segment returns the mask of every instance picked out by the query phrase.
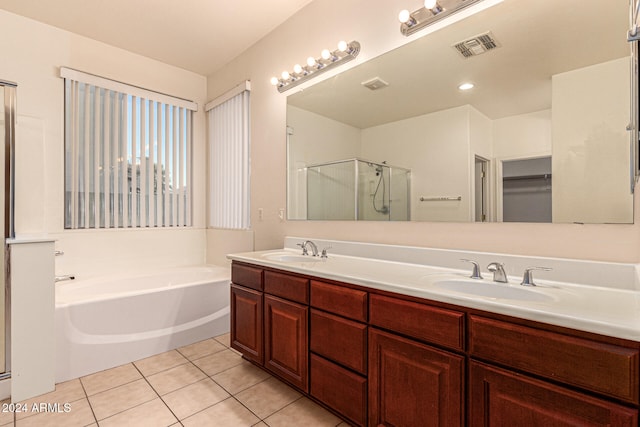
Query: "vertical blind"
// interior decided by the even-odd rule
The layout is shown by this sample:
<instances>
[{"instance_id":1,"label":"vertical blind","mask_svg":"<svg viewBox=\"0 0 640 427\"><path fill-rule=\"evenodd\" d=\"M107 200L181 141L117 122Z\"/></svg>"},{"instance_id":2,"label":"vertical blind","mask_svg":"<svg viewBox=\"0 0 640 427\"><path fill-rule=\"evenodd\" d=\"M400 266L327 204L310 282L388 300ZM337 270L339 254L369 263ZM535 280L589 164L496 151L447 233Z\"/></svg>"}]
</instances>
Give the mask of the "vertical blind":
<instances>
[{"instance_id":1,"label":"vertical blind","mask_svg":"<svg viewBox=\"0 0 640 427\"><path fill-rule=\"evenodd\" d=\"M65 80L65 228L107 228L191 226L191 178L192 103L133 87L73 70L62 69L61 73Z\"/></svg>"},{"instance_id":2,"label":"vertical blind","mask_svg":"<svg viewBox=\"0 0 640 427\"><path fill-rule=\"evenodd\" d=\"M249 128L249 101L250 97L249 82L246 82L219 98L207 104L208 118L210 200L209 213L209 225L216 228L233 229L248 229L250 225L249 199L250 171L249 145L250 141Z\"/></svg>"}]
</instances>

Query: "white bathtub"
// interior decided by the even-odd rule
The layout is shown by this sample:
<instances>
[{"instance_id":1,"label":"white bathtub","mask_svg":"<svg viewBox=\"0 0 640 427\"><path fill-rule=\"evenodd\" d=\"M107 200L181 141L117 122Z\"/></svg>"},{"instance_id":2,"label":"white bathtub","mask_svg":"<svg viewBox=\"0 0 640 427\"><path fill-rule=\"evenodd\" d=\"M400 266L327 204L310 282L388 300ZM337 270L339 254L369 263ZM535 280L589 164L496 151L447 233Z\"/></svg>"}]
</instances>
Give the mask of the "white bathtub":
<instances>
[{"instance_id":1,"label":"white bathtub","mask_svg":"<svg viewBox=\"0 0 640 427\"><path fill-rule=\"evenodd\" d=\"M198 266L156 270L151 274L116 275L62 282L56 284L55 326L56 330L56 382L61 382L120 365L225 333L229 331L229 294L230 268L206 266Z\"/></svg>"}]
</instances>

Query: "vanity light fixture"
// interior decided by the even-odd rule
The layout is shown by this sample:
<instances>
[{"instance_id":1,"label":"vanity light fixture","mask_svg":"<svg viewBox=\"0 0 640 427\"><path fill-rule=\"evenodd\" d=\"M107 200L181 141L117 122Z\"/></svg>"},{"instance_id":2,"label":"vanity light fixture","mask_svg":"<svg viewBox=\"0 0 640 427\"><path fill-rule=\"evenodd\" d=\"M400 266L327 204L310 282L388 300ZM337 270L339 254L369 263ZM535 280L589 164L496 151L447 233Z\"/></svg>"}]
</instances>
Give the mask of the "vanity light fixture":
<instances>
[{"instance_id":1,"label":"vanity light fixture","mask_svg":"<svg viewBox=\"0 0 640 427\"><path fill-rule=\"evenodd\" d=\"M412 13L407 10L403 10L399 13L398 18L401 23L400 31L404 36L409 36L422 29L446 17L482 0L424 0L424 6Z\"/></svg>"},{"instance_id":2,"label":"vanity light fixture","mask_svg":"<svg viewBox=\"0 0 640 427\"><path fill-rule=\"evenodd\" d=\"M277 87L278 91L281 93L306 81L311 78L323 72L356 58L360 51L360 43L356 41L348 43L344 41L340 41L336 50L332 51L325 49L322 51L320 57L316 58L312 57L307 58L306 65L302 66L299 64L294 65L293 72L283 71L280 77L271 77L271 84Z\"/></svg>"}]
</instances>

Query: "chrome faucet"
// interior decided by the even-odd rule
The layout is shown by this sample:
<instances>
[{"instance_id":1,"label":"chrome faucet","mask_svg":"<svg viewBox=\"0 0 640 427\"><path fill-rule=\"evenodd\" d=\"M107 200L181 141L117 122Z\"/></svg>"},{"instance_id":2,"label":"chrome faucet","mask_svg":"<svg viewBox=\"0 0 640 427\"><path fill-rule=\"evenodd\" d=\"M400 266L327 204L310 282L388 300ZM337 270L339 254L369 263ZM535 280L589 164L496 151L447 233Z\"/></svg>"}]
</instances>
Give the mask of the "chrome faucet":
<instances>
[{"instance_id":1,"label":"chrome faucet","mask_svg":"<svg viewBox=\"0 0 640 427\"><path fill-rule=\"evenodd\" d=\"M493 281L503 283L508 283L507 276L504 269L504 263L492 262L487 267L488 270L493 273Z\"/></svg>"},{"instance_id":2,"label":"chrome faucet","mask_svg":"<svg viewBox=\"0 0 640 427\"><path fill-rule=\"evenodd\" d=\"M315 243L309 240L307 240L300 244L297 244L298 247L299 245L302 249L302 255L308 255L308 251L307 246L310 246L312 251L312 255L315 256L313 257L318 256L318 249Z\"/></svg>"},{"instance_id":3,"label":"chrome faucet","mask_svg":"<svg viewBox=\"0 0 640 427\"><path fill-rule=\"evenodd\" d=\"M525 269L522 282L520 284L524 286L536 286L536 285L533 280L533 275L532 271L535 270L550 271L553 269L546 267L530 267Z\"/></svg>"},{"instance_id":4,"label":"chrome faucet","mask_svg":"<svg viewBox=\"0 0 640 427\"><path fill-rule=\"evenodd\" d=\"M473 279L483 279L482 275L481 274L479 265L477 262L467 259L460 259L460 261L467 262L473 264L473 269L471 277L470 275L469 277Z\"/></svg>"},{"instance_id":5,"label":"chrome faucet","mask_svg":"<svg viewBox=\"0 0 640 427\"><path fill-rule=\"evenodd\" d=\"M75 275L71 274L69 275L56 275L55 278L55 282L57 282L69 280L73 280L75 279Z\"/></svg>"}]
</instances>

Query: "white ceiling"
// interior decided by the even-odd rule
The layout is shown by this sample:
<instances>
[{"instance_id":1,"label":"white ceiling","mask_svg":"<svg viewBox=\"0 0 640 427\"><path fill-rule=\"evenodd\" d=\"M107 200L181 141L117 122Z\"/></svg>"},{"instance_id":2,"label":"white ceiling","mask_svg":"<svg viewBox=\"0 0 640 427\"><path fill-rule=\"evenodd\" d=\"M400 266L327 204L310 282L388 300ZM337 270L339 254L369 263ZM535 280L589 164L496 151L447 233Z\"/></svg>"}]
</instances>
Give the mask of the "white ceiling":
<instances>
[{"instance_id":1,"label":"white ceiling","mask_svg":"<svg viewBox=\"0 0 640 427\"><path fill-rule=\"evenodd\" d=\"M473 106L491 119L549 109L551 105L551 79L553 75L631 55L626 36L628 21L628 0L506 0L496 6L417 40L295 94L287 99L290 104L360 128L364 128L468 104ZM463 59L452 46L456 43L490 30L502 46L479 56ZM373 92L363 87L360 83L378 77L388 82L390 86ZM466 80L475 83L475 88L468 92L458 91L458 85Z\"/></svg>"},{"instance_id":2,"label":"white ceiling","mask_svg":"<svg viewBox=\"0 0 640 427\"><path fill-rule=\"evenodd\" d=\"M312 0L83 0L0 0L0 8L39 21L203 75L210 75L255 43Z\"/></svg>"}]
</instances>

